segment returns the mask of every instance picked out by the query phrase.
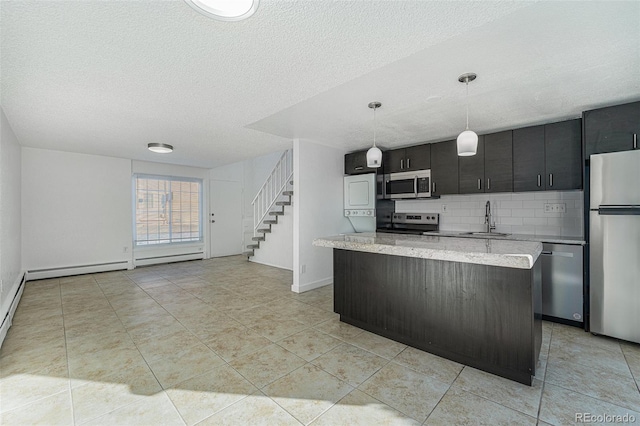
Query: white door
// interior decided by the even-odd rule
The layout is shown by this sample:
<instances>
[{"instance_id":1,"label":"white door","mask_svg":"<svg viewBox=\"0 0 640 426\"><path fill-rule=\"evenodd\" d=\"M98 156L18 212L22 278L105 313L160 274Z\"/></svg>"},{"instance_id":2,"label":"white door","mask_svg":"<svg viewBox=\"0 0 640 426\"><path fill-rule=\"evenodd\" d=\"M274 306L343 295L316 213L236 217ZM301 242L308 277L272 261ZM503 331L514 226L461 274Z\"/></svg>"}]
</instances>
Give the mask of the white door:
<instances>
[{"instance_id":1,"label":"white door","mask_svg":"<svg viewBox=\"0 0 640 426\"><path fill-rule=\"evenodd\" d=\"M242 188L240 182L210 180L210 208L209 215L210 227L210 257L216 257L241 254L243 250L242 246L243 242L242 223Z\"/></svg>"}]
</instances>

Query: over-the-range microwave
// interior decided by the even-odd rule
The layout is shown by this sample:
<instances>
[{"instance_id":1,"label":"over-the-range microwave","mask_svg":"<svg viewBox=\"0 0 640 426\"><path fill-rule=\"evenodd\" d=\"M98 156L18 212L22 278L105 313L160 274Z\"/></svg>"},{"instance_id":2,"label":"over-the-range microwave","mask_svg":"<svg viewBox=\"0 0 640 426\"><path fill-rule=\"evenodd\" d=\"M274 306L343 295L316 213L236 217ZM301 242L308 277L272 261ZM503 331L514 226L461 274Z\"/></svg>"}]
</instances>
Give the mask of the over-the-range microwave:
<instances>
[{"instance_id":1,"label":"over-the-range microwave","mask_svg":"<svg viewBox=\"0 0 640 426\"><path fill-rule=\"evenodd\" d=\"M384 176L384 198L389 199L405 199L426 198L431 197L431 185L430 180L431 174L431 170L417 170L419 171L391 173Z\"/></svg>"}]
</instances>

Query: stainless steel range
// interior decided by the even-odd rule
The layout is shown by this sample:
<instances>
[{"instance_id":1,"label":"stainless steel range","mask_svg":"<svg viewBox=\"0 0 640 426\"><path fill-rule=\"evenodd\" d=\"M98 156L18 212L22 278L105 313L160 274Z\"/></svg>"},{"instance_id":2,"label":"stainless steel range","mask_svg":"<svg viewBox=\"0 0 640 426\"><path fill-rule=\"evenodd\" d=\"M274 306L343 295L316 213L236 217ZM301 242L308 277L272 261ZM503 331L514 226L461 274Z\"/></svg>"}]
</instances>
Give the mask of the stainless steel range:
<instances>
[{"instance_id":1,"label":"stainless steel range","mask_svg":"<svg viewBox=\"0 0 640 426\"><path fill-rule=\"evenodd\" d=\"M435 213L394 213L391 217L391 223L387 223L384 227L378 227L377 232L396 233L421 235L425 232L439 231L439 214Z\"/></svg>"}]
</instances>

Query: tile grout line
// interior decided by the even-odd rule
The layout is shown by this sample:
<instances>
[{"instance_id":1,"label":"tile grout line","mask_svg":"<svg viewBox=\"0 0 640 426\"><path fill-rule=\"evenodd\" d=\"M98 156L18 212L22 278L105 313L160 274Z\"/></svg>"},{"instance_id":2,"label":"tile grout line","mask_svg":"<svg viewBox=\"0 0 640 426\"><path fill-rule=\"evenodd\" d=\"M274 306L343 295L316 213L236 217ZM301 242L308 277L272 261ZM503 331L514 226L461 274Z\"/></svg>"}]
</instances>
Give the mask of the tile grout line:
<instances>
[{"instance_id":1,"label":"tile grout line","mask_svg":"<svg viewBox=\"0 0 640 426\"><path fill-rule=\"evenodd\" d=\"M72 424L76 425L75 413L73 392L72 385L71 372L69 356L69 352L67 338L67 331L65 323L65 319L64 306L62 295L62 285L58 279L58 285L60 296L60 300L62 315L62 320L64 333L65 347L65 355L67 363L67 367L68 389L71 407L71 416Z\"/></svg>"},{"instance_id":2,"label":"tile grout line","mask_svg":"<svg viewBox=\"0 0 640 426\"><path fill-rule=\"evenodd\" d=\"M148 363L147 359L143 356L139 349L137 345L131 336L128 329L122 321L116 310L111 303L110 299L106 295L101 285L96 281L102 293L105 297L109 305L120 322L127 335L135 347L145 364L156 381L162 392L166 393L163 387L158 379L156 375ZM84 422L85 423L99 419L125 407L138 403L145 399L141 398L140 399L120 406L116 408ZM167 396L167 397L182 420L186 424L179 413L172 400ZM130 277L124 274L126 277L132 284L137 285Z\"/></svg>"},{"instance_id":3,"label":"tile grout line","mask_svg":"<svg viewBox=\"0 0 640 426\"><path fill-rule=\"evenodd\" d=\"M468 367L466 365L462 364L463 366L457 374L453 381L449 385L447 389L443 394L442 396L434 406L434 407L428 415L427 417L421 425L425 425L428 420L447 394L455 382L460 376L461 375L463 370Z\"/></svg>"},{"instance_id":4,"label":"tile grout line","mask_svg":"<svg viewBox=\"0 0 640 426\"><path fill-rule=\"evenodd\" d=\"M549 342L549 346L547 350L545 370L542 382L542 386L539 403L538 404L538 408L536 418L536 425L538 425L541 421L540 417L545 388L546 384L546 378L548 370L549 364L549 359L551 347L551 344L553 340L553 335L554 327L552 326L550 331Z\"/></svg>"},{"instance_id":5,"label":"tile grout line","mask_svg":"<svg viewBox=\"0 0 640 426\"><path fill-rule=\"evenodd\" d=\"M635 411L631 408L621 405L620 402L614 402L605 400L595 396L584 393L579 390L566 387L563 385L555 383L548 383L550 384L570 392L576 393L591 399L593 399L622 408L623 409ZM593 369L596 368L591 366L586 366L582 364L576 362L575 364L580 365L581 367ZM547 359L547 368L545 371L545 383L546 381L546 377L549 365L549 356ZM615 373L607 373L610 375L614 375L619 377L623 377L627 379L629 378ZM567 361L559 360L562 363L567 363ZM550 343L549 355L550 357L551 345ZM636 387L638 387L637 382L636 383ZM631 380L635 381L632 377ZM556 324L554 323L554 329ZM626 363L626 357L625 360Z\"/></svg>"}]
</instances>

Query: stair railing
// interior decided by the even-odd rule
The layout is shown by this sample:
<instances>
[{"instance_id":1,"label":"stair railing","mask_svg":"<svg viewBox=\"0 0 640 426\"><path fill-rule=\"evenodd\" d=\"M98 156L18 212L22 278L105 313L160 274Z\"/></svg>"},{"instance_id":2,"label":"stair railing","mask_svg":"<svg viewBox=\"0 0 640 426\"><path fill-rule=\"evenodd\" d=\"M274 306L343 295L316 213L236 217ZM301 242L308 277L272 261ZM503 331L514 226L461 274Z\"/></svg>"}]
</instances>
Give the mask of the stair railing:
<instances>
[{"instance_id":1,"label":"stair railing","mask_svg":"<svg viewBox=\"0 0 640 426\"><path fill-rule=\"evenodd\" d=\"M254 236L256 236L258 228L262 225L263 221L278 199L286 188L292 177L293 173L293 167L292 150L288 150L283 153L278 162L256 195L252 202L254 222Z\"/></svg>"}]
</instances>

